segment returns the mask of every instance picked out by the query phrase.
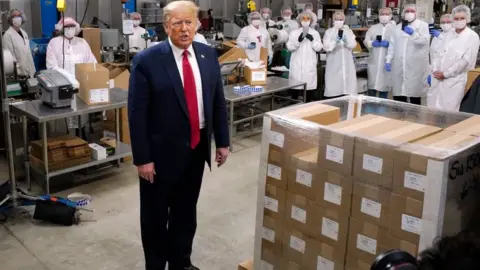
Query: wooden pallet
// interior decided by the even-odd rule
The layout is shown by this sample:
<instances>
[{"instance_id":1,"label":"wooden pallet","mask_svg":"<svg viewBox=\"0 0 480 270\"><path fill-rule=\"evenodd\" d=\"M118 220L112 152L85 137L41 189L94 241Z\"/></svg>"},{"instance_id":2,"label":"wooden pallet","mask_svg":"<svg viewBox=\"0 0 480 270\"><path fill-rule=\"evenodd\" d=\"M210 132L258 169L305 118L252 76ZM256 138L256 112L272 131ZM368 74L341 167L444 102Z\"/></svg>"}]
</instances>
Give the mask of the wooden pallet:
<instances>
[{"instance_id":1,"label":"wooden pallet","mask_svg":"<svg viewBox=\"0 0 480 270\"><path fill-rule=\"evenodd\" d=\"M244 263L239 264L238 269L239 270L253 270L253 260L251 259L249 260L242 262Z\"/></svg>"}]
</instances>

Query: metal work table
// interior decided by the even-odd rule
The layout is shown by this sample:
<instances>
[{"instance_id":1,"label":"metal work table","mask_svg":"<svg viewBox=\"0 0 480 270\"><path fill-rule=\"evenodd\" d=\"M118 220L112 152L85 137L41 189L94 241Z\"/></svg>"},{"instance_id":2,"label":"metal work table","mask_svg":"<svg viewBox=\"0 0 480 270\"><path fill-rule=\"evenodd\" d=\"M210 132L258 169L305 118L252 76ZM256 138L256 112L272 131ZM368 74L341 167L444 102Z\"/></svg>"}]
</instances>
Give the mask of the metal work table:
<instances>
[{"instance_id":1,"label":"metal work table","mask_svg":"<svg viewBox=\"0 0 480 270\"><path fill-rule=\"evenodd\" d=\"M290 79L287 79L279 77L267 77L266 85L263 86L264 90L261 92L255 92L245 95L241 95L234 92L233 87L243 85L246 83L225 86L224 91L226 100L229 106L229 133L231 145L231 151L233 151L233 131L235 126L241 123L247 122L257 118L263 117L264 113L260 113L253 116L234 121L234 115L235 105L242 103L247 103L259 101L265 98L270 98L270 110L273 110L273 104L275 98L283 99L293 101L292 99L275 95L276 93L298 87L303 87L303 100L306 100L306 83ZM294 102L300 102L299 100Z\"/></svg>"},{"instance_id":2,"label":"metal work table","mask_svg":"<svg viewBox=\"0 0 480 270\"><path fill-rule=\"evenodd\" d=\"M22 118L24 149L24 158L25 170L27 182L30 188L31 183L30 176L30 167L45 177L46 186L45 189L48 195L50 192L50 185L49 178L68 173L109 162L116 161L119 166L121 159L131 155L131 149L129 145L120 142L120 123L119 110L127 105L127 91L118 88L110 89L110 99L112 101L108 104L94 105L88 105L76 96L76 104L70 108L63 108L57 109L51 108L43 104L41 100L27 101L23 101L10 104L11 113ZM71 167L50 172L48 166L47 130L47 122L77 116L80 124L80 116L86 114L115 109L116 143L115 154L109 156L105 159L101 160L92 160L87 163ZM43 162L44 168L39 168L35 166L30 166L29 153L29 145L27 133L27 118L41 124L41 129L43 144Z\"/></svg>"}]
</instances>

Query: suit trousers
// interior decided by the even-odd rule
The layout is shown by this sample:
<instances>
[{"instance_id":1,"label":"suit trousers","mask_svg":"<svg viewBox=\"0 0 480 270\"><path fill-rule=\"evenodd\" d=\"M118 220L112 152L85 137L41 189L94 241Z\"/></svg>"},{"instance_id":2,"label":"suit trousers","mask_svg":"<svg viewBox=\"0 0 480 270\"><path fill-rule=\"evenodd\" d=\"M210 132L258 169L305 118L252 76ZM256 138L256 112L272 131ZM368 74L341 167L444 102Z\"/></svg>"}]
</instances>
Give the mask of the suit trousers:
<instances>
[{"instance_id":1,"label":"suit trousers","mask_svg":"<svg viewBox=\"0 0 480 270\"><path fill-rule=\"evenodd\" d=\"M196 209L203 177L207 153L207 132L202 129L200 142L198 146L190 151L187 165L180 179L162 179L162 175L156 175L153 184L140 178L140 202L141 234L145 258L146 270L164 270L168 263L168 270L181 270L191 265L190 257L192 252L192 246L197 224L197 216Z\"/></svg>"}]
</instances>

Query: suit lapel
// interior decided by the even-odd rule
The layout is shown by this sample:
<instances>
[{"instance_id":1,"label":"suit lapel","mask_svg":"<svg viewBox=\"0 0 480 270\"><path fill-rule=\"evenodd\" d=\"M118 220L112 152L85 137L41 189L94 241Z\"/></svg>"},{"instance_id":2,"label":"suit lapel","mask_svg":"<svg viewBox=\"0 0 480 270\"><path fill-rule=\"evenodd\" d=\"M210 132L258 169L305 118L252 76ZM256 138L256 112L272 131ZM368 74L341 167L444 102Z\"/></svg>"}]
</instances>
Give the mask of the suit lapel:
<instances>
[{"instance_id":1,"label":"suit lapel","mask_svg":"<svg viewBox=\"0 0 480 270\"><path fill-rule=\"evenodd\" d=\"M205 119L207 119L210 114L209 108L211 108L210 103L211 105L211 99L210 98L211 94L210 91L210 87L208 87L209 77L207 76L211 73L209 73L209 70L208 61L206 54L203 53L199 46L196 46L194 41L193 46L195 53L201 76L202 84L202 90L204 109Z\"/></svg>"},{"instance_id":2,"label":"suit lapel","mask_svg":"<svg viewBox=\"0 0 480 270\"><path fill-rule=\"evenodd\" d=\"M182 82L174 55L169 43L168 39L167 39L161 43L165 45L165 51L164 65L168 75L174 87L175 92L179 103L183 111L188 119L188 112L186 106L186 101Z\"/></svg>"}]
</instances>

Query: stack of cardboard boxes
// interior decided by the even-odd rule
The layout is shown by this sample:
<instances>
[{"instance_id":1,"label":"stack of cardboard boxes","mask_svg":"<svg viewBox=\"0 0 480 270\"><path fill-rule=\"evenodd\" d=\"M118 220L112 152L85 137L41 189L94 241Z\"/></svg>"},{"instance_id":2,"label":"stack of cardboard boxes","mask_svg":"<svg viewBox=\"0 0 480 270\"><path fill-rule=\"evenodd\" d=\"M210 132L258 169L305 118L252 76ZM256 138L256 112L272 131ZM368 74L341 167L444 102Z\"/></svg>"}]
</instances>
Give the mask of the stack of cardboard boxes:
<instances>
[{"instance_id":1,"label":"stack of cardboard boxes","mask_svg":"<svg viewBox=\"0 0 480 270\"><path fill-rule=\"evenodd\" d=\"M262 269L317 269L350 270L369 269L376 256L388 250L401 248L417 256L422 228L424 191L427 186L425 178L428 160L434 158L423 151L412 149L410 143L427 148L456 149L475 140L473 136L422 124L397 120L375 115L367 115L340 122L340 108L319 103L300 106L278 117L271 117L266 179L261 256ZM321 129L317 124L324 125Z\"/></svg>"}]
</instances>

